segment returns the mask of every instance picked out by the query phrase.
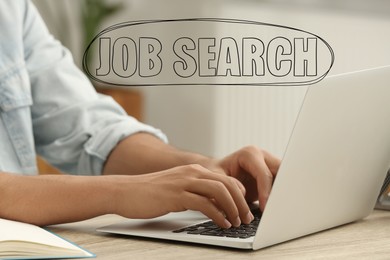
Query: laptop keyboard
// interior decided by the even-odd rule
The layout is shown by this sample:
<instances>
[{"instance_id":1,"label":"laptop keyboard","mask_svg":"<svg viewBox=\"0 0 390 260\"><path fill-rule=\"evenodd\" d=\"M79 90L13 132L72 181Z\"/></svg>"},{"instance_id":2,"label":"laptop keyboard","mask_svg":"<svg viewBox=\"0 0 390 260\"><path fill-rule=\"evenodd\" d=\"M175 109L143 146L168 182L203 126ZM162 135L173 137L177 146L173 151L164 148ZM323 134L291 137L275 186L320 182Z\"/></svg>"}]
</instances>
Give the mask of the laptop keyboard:
<instances>
[{"instance_id":1,"label":"laptop keyboard","mask_svg":"<svg viewBox=\"0 0 390 260\"><path fill-rule=\"evenodd\" d=\"M190 226L180 229L171 232L178 233L184 233L196 235L202 235L222 237L226 237L239 238L243 239L248 238L255 236L261 217L261 213L259 209L251 210L254 216L254 220L249 224L242 224L238 227L232 227L228 229L224 229L217 226L214 222L210 221Z\"/></svg>"}]
</instances>

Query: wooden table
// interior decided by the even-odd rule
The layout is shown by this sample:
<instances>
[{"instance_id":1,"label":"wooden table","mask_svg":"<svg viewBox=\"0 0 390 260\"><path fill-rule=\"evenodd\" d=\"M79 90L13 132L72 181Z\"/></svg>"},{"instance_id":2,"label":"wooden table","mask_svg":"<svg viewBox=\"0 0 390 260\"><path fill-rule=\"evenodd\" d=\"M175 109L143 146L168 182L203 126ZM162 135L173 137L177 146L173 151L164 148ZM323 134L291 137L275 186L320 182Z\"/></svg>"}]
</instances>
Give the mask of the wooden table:
<instances>
[{"instance_id":1,"label":"wooden table","mask_svg":"<svg viewBox=\"0 0 390 260\"><path fill-rule=\"evenodd\" d=\"M108 215L81 222L53 226L48 228L61 236L74 242L97 255L97 259L113 259L117 260L124 259L187 259L264 259L390 259L390 211L382 211L376 210L368 217L362 220L336 228L297 239L257 251L250 251L200 245L124 236L110 235L103 234L95 231L98 227L122 221L121 217L113 215Z\"/></svg>"}]
</instances>

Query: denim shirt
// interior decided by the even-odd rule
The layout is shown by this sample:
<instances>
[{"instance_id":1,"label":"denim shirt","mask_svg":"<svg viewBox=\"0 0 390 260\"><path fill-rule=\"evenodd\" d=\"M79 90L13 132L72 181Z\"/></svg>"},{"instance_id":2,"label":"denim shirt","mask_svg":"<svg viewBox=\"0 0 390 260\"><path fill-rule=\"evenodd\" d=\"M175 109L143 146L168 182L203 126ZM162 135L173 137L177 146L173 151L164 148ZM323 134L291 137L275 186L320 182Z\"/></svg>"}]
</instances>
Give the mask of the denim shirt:
<instances>
[{"instance_id":1,"label":"denim shirt","mask_svg":"<svg viewBox=\"0 0 390 260\"><path fill-rule=\"evenodd\" d=\"M49 162L63 171L74 174L86 174L97 175L101 173L105 160L110 152L120 140L129 135L138 132L147 132L155 135L166 142L166 137L158 130L142 123L126 115L122 108L109 97L97 94L86 76L74 65L70 52L50 35L37 11L31 2L23 0L0 0L0 141L0 171L19 174L32 175L37 174L36 157L36 152Z\"/></svg>"}]
</instances>

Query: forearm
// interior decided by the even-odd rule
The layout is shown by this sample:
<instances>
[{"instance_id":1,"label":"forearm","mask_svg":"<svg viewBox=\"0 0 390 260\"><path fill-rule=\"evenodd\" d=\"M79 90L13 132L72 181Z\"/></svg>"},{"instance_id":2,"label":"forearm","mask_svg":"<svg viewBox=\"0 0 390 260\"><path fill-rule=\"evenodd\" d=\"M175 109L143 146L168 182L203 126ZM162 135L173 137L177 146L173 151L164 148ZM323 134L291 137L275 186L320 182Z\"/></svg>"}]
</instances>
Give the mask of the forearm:
<instances>
[{"instance_id":1,"label":"forearm","mask_svg":"<svg viewBox=\"0 0 390 260\"><path fill-rule=\"evenodd\" d=\"M77 221L86 219L108 213L113 213L113 204L115 193L114 176L110 177L106 176L94 177L58 175L34 176L22 176L0 173L0 218L4 218L41 225L45 225Z\"/></svg>"},{"instance_id":2,"label":"forearm","mask_svg":"<svg viewBox=\"0 0 390 260\"><path fill-rule=\"evenodd\" d=\"M184 211L190 209L200 211L213 220L222 227L228 228L232 224L237 226L241 223L240 218L247 224L253 219L237 182L229 177L213 173L198 165L192 165L173 168L165 171L142 175L132 176L101 176L97 177L73 176L17 176L0 172L0 218L9 219L43 226L53 224L70 222L82 220L109 213L113 213L130 218L153 218L172 212Z\"/></svg>"},{"instance_id":3,"label":"forearm","mask_svg":"<svg viewBox=\"0 0 390 260\"><path fill-rule=\"evenodd\" d=\"M139 133L128 137L121 141L113 150L108 158L104 167L103 174L120 174L133 175L154 172L163 170L178 166L192 164L200 164L204 166L212 159L205 156L189 152L182 151L170 145L163 142L159 139L149 134Z\"/></svg>"}]
</instances>

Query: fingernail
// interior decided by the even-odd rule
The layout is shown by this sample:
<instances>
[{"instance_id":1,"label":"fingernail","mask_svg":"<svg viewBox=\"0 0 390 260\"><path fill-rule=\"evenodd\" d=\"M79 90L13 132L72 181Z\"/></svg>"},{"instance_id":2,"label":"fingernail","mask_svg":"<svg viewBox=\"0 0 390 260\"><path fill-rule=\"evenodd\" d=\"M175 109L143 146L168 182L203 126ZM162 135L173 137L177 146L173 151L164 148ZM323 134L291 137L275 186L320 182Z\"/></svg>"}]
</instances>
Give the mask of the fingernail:
<instances>
[{"instance_id":1,"label":"fingernail","mask_svg":"<svg viewBox=\"0 0 390 260\"><path fill-rule=\"evenodd\" d=\"M239 217L238 217L234 220L233 224L235 227L239 227L241 225L241 221Z\"/></svg>"},{"instance_id":2,"label":"fingernail","mask_svg":"<svg viewBox=\"0 0 390 260\"><path fill-rule=\"evenodd\" d=\"M228 229L229 228L232 226L230 222L226 219L224 221L224 228Z\"/></svg>"},{"instance_id":3,"label":"fingernail","mask_svg":"<svg viewBox=\"0 0 390 260\"><path fill-rule=\"evenodd\" d=\"M254 219L254 217L252 213L250 212L249 211L245 217L245 221L247 224L251 223Z\"/></svg>"}]
</instances>

